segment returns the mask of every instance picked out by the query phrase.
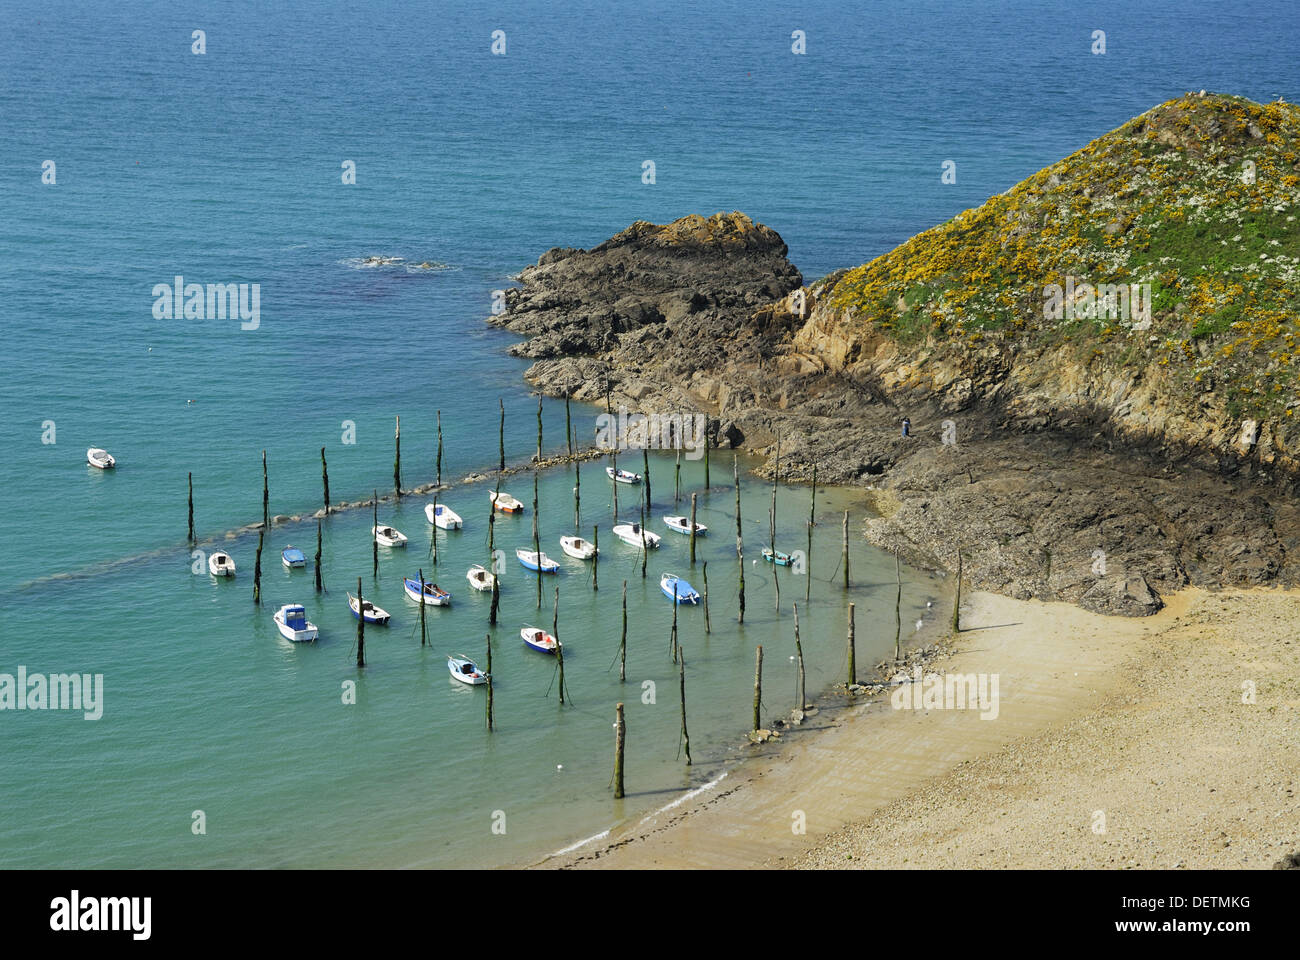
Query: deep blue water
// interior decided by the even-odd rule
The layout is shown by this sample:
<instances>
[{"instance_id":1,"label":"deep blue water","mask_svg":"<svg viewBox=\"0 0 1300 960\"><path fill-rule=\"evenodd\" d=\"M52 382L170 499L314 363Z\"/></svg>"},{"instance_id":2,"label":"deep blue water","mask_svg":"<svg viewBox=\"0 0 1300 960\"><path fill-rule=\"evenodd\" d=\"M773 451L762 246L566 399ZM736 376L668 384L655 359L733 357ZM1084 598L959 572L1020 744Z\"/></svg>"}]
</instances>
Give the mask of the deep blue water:
<instances>
[{"instance_id":1,"label":"deep blue water","mask_svg":"<svg viewBox=\"0 0 1300 960\"><path fill-rule=\"evenodd\" d=\"M433 479L434 411L442 412L449 477L494 461L498 397L510 411L506 443L518 461L535 443L534 407L507 334L485 326L492 292L549 246L591 246L634 221L738 209L780 231L807 279L862 262L1000 191L1157 103L1193 89L1296 99L1300 7L1291 3L1026 3L395 4L74 3L0 3L0 321L3 343L0 551L0 669L103 669L120 706L98 723L0 713L0 864L433 863L500 862L582 833L588 822L551 823L503 854L454 846L451 826L407 815L430 796L465 817L489 801L472 772L431 785L411 750L447 750L447 733L416 727L424 689L396 689L344 722L320 714L318 684L349 676L343 651L317 670L303 664L315 651L281 650L240 579L226 595L187 575L185 475L193 471L199 535L213 535L260 517L260 451L269 454L272 513L303 513L319 506L319 447L327 446L334 499L356 499L391 485L393 417L401 415L407 483ZM154 319L152 287L179 274L191 282L260 284L261 328L245 332L232 320ZM253 768L267 792L230 790L231 828L196 853L160 824ZM331 555L354 560L331 571L335 593L367 564L362 518L330 520ZM564 800L582 796L593 833L611 819L596 773ZM549 797L550 765L520 788L542 822ZM106 445L121 461L116 476L89 471L83 451ZM741 685L754 636L714 668ZM837 651L841 627L828 594L822 643ZM353 837L341 812L366 808L375 828ZM559 445L563 406L546 403L547 446ZM331 812L292 797L330 782ZM742 723L712 716L715 754ZM401 524L419 540L428 532L413 504ZM360 268L370 254L406 258L398 267ZM292 827L265 820L272 799L294 817ZM367 776L324 772L341 755ZM244 572L252 569L247 538L231 549ZM537 747L495 743L505 762ZM807 55L791 54L791 31L806 31ZM679 785L665 765L647 791ZM381 730L404 730L371 760ZM1107 54L1090 53L1094 29L1106 31ZM943 161L957 162L957 184L940 183ZM356 162L357 184L340 183L342 161ZM506 56L489 52L496 29L506 31ZM350 619L327 622L344 648ZM206 54L191 53L193 30L206 31ZM656 183L642 183L642 161L655 161ZM569 481L551 479L552 495L563 504ZM41 183L44 161L55 161L56 184ZM342 443L344 420L356 423L356 444ZM571 747L588 732L560 732ZM374 777L390 778L377 801Z\"/></svg>"}]
</instances>

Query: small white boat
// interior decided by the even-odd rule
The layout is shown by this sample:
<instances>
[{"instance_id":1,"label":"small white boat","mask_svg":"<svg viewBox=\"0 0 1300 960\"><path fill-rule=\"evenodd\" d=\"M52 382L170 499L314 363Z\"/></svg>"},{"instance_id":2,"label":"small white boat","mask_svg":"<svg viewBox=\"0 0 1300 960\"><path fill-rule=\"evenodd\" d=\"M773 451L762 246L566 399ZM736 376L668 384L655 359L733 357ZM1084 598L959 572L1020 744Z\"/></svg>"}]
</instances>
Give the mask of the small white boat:
<instances>
[{"instance_id":1,"label":"small white boat","mask_svg":"<svg viewBox=\"0 0 1300 960\"><path fill-rule=\"evenodd\" d=\"M490 500L494 503L497 510L507 513L517 513L523 511L524 507L522 502L507 493L502 492L498 495L494 490L489 493Z\"/></svg>"},{"instance_id":2,"label":"small white boat","mask_svg":"<svg viewBox=\"0 0 1300 960\"><path fill-rule=\"evenodd\" d=\"M358 612L358 601L356 597L348 593L348 604L354 618L364 616L365 622L386 625L390 619L390 614L367 600L361 600L361 613Z\"/></svg>"},{"instance_id":3,"label":"small white boat","mask_svg":"<svg viewBox=\"0 0 1300 960\"><path fill-rule=\"evenodd\" d=\"M448 670L454 678L466 684L475 685L485 684L488 679L488 675L481 671L474 661L462 655L448 655Z\"/></svg>"},{"instance_id":4,"label":"small white boat","mask_svg":"<svg viewBox=\"0 0 1300 960\"><path fill-rule=\"evenodd\" d=\"M691 531L691 526L689 517L685 516L675 516L667 515L663 517L664 523L673 531L689 535ZM703 524L695 523L695 532L697 536L705 534L708 528Z\"/></svg>"},{"instance_id":5,"label":"small white boat","mask_svg":"<svg viewBox=\"0 0 1300 960\"><path fill-rule=\"evenodd\" d=\"M444 504L431 503L426 505L425 512L428 522L442 529L460 529L462 525L462 518Z\"/></svg>"},{"instance_id":6,"label":"small white boat","mask_svg":"<svg viewBox=\"0 0 1300 960\"><path fill-rule=\"evenodd\" d=\"M394 547L403 547L407 545L408 538L394 527L382 525L372 527L373 535L381 546Z\"/></svg>"},{"instance_id":7,"label":"small white boat","mask_svg":"<svg viewBox=\"0 0 1300 960\"><path fill-rule=\"evenodd\" d=\"M236 566L232 558L224 552L215 551L208 558L208 567L211 574L218 577L233 577L236 571Z\"/></svg>"},{"instance_id":8,"label":"small white boat","mask_svg":"<svg viewBox=\"0 0 1300 960\"><path fill-rule=\"evenodd\" d=\"M559 565L545 554L518 548L515 553L521 564L528 569L545 573L559 573Z\"/></svg>"},{"instance_id":9,"label":"small white boat","mask_svg":"<svg viewBox=\"0 0 1300 960\"><path fill-rule=\"evenodd\" d=\"M481 565L474 565L467 571L467 579L472 588L479 591L490 591L495 581L495 575L491 573Z\"/></svg>"},{"instance_id":10,"label":"small white boat","mask_svg":"<svg viewBox=\"0 0 1300 960\"><path fill-rule=\"evenodd\" d=\"M613 525L612 531L617 537L630 545L640 548L644 545L648 549L658 548L662 539L656 534L640 527L639 523Z\"/></svg>"},{"instance_id":11,"label":"small white boat","mask_svg":"<svg viewBox=\"0 0 1300 960\"><path fill-rule=\"evenodd\" d=\"M604 468L608 477L617 482L627 484L635 484L640 483L642 479L641 475L622 469L615 469L613 466Z\"/></svg>"},{"instance_id":12,"label":"small white boat","mask_svg":"<svg viewBox=\"0 0 1300 960\"><path fill-rule=\"evenodd\" d=\"M539 628L527 626L519 631L523 640L529 647L544 653L555 654L559 642L552 635Z\"/></svg>"},{"instance_id":13,"label":"small white boat","mask_svg":"<svg viewBox=\"0 0 1300 960\"><path fill-rule=\"evenodd\" d=\"M305 609L300 605L284 605L275 613L274 618L281 635L291 642L306 642L315 641L318 636L318 631L316 626L306 620Z\"/></svg>"},{"instance_id":14,"label":"small white boat","mask_svg":"<svg viewBox=\"0 0 1300 960\"><path fill-rule=\"evenodd\" d=\"M305 555L301 549L289 545L282 550L282 564L288 568L300 568L305 567L306 561Z\"/></svg>"},{"instance_id":15,"label":"small white boat","mask_svg":"<svg viewBox=\"0 0 1300 960\"><path fill-rule=\"evenodd\" d=\"M90 448L86 454L88 463L92 466L102 469L109 469L115 467L115 458L105 450L100 448Z\"/></svg>"},{"instance_id":16,"label":"small white boat","mask_svg":"<svg viewBox=\"0 0 1300 960\"><path fill-rule=\"evenodd\" d=\"M563 552L567 555L576 559L585 560L593 558L598 552L594 544L576 536L560 536L560 542Z\"/></svg>"},{"instance_id":17,"label":"small white boat","mask_svg":"<svg viewBox=\"0 0 1300 960\"><path fill-rule=\"evenodd\" d=\"M406 593L409 599L429 605L451 605L451 596L449 592L438 587L436 583L425 581L423 595L421 593L419 579L404 578L404 585Z\"/></svg>"}]
</instances>

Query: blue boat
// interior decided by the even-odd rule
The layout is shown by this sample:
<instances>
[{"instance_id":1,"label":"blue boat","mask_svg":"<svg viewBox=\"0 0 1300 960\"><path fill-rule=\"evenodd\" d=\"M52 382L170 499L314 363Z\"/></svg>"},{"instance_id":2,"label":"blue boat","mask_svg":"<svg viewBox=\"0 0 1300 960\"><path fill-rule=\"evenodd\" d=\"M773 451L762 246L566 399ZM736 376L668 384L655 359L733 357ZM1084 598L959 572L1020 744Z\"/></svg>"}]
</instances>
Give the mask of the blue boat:
<instances>
[{"instance_id":1,"label":"blue boat","mask_svg":"<svg viewBox=\"0 0 1300 960\"><path fill-rule=\"evenodd\" d=\"M288 546L282 550L282 563L286 568L305 567L306 559L304 553L298 548L292 546Z\"/></svg>"},{"instance_id":2,"label":"blue boat","mask_svg":"<svg viewBox=\"0 0 1300 960\"><path fill-rule=\"evenodd\" d=\"M762 551L763 558L769 562L773 562L779 566L789 566L793 559L792 555L778 550L774 552L771 548L765 547Z\"/></svg>"},{"instance_id":3,"label":"blue boat","mask_svg":"<svg viewBox=\"0 0 1300 960\"><path fill-rule=\"evenodd\" d=\"M700 599L699 595L687 581L673 574L666 573L661 576L661 589L664 594L678 604L686 603L693 604L698 604Z\"/></svg>"},{"instance_id":4,"label":"blue boat","mask_svg":"<svg viewBox=\"0 0 1300 960\"><path fill-rule=\"evenodd\" d=\"M543 553L538 553L520 548L516 550L517 557L522 565L530 570L553 574L559 572L559 564Z\"/></svg>"}]
</instances>

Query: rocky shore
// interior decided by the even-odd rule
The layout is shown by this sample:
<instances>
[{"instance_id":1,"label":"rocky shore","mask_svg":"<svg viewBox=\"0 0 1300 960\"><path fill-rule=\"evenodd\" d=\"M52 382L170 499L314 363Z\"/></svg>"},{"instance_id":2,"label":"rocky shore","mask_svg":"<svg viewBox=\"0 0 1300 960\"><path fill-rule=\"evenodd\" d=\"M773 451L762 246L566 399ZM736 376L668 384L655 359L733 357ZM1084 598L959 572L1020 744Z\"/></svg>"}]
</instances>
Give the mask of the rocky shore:
<instances>
[{"instance_id":1,"label":"rocky shore","mask_svg":"<svg viewBox=\"0 0 1300 960\"><path fill-rule=\"evenodd\" d=\"M770 477L779 437L781 477L863 486L881 515L865 523L863 535L912 564L955 571L960 548L966 583L1020 599L1065 600L1100 613L1144 616L1161 608L1161 596L1189 585L1213 587L1296 583L1300 572L1300 520L1286 471L1258 446L1243 454L1224 441L1176 443L1162 439L1182 412L1163 407L1135 367L1125 389L1094 395L1089 374L1050 352L1025 360L987 346L966 356L921 348L908 352L883 333L860 332L851 343L828 297L842 273L805 286L779 234L739 213L686 217L664 226L639 222L591 250L553 248L521 272L496 323L526 337L511 352L534 359L526 378L542 392L646 413L703 412L717 446L742 448L768 458L760 473ZM1136 417L1148 426L1141 434L1125 426Z\"/></svg>"}]
</instances>

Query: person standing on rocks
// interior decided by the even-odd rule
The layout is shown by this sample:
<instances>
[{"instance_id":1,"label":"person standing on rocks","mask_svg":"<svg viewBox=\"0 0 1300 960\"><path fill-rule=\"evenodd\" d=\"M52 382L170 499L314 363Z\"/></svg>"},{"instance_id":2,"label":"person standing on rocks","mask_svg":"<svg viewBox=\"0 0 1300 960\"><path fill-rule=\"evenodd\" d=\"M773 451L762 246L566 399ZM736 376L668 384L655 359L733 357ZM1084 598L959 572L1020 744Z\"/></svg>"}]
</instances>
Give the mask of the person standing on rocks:
<instances>
[{"instance_id":1,"label":"person standing on rocks","mask_svg":"<svg viewBox=\"0 0 1300 960\"><path fill-rule=\"evenodd\" d=\"M910 438L910 419L904 418L901 425L901 436L904 438Z\"/></svg>"}]
</instances>

